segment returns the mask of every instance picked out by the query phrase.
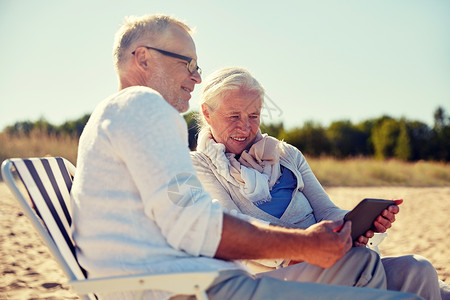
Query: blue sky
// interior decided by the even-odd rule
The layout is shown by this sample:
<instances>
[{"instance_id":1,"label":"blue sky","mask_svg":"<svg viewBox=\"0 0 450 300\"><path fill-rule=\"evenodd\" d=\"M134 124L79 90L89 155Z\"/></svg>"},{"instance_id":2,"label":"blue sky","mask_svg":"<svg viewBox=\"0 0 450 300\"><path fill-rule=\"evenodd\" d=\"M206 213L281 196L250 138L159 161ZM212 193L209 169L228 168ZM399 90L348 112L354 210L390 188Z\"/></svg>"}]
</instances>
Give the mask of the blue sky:
<instances>
[{"instance_id":1,"label":"blue sky","mask_svg":"<svg viewBox=\"0 0 450 300\"><path fill-rule=\"evenodd\" d=\"M150 1L98 1L0 0L0 100L0 130L17 121L36 120L42 117L56 125L91 112L100 101L117 90L117 81L112 64L112 46L114 33L125 16L158 13L168 14L183 20L196 29L195 38L199 63L205 77L220 67L239 66L249 69L262 84L271 100L269 109L263 116L263 121L284 122L286 127L300 126L306 121L316 121L326 126L333 121L349 120L355 123L387 114L393 117L420 121L432 125L434 112L439 105L450 114L450 0L345 1L328 0L304 1L245 1L239 0L217 1ZM199 85L191 98L191 109L198 110Z\"/></svg>"}]
</instances>

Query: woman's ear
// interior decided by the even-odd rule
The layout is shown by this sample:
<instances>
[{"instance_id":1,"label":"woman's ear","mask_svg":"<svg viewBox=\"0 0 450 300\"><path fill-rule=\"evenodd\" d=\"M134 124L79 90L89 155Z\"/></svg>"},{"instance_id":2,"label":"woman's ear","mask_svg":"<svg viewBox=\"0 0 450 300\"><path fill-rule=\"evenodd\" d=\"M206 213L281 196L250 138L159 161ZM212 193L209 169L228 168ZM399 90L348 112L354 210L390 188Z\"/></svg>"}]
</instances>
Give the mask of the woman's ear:
<instances>
[{"instance_id":1,"label":"woman's ear","mask_svg":"<svg viewBox=\"0 0 450 300\"><path fill-rule=\"evenodd\" d=\"M201 106L203 115L208 124L210 125L210 112L208 111L208 107L206 103L203 103Z\"/></svg>"}]
</instances>

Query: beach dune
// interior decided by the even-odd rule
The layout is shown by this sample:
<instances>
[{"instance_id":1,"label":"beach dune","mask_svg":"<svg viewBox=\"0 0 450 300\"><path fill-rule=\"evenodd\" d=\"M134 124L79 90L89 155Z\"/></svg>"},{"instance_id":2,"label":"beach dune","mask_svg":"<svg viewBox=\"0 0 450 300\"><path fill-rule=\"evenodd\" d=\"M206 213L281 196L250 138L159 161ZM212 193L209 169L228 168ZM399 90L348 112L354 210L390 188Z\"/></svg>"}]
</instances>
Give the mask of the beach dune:
<instances>
[{"instance_id":1,"label":"beach dune","mask_svg":"<svg viewBox=\"0 0 450 300\"><path fill-rule=\"evenodd\" d=\"M429 259L434 265L441 280L450 283L450 244L446 238L449 232L450 224L450 187L428 188L378 187L362 188L335 187L326 189L333 201L339 206L345 209L352 209L362 198L405 199L394 225L388 232L388 236L380 246L381 256L395 256L409 254L419 254ZM67 279L51 256L49 252L9 191L4 183L0 183L0 264L1 268L0 287L0 299L79 299L71 289L64 284Z\"/></svg>"}]
</instances>

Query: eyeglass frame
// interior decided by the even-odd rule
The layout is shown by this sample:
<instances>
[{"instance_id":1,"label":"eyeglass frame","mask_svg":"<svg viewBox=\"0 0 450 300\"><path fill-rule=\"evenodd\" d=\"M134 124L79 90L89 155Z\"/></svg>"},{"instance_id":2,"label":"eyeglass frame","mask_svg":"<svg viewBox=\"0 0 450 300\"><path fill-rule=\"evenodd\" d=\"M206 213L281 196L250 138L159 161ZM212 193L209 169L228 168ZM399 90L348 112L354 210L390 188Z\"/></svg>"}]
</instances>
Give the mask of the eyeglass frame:
<instances>
[{"instance_id":1,"label":"eyeglass frame","mask_svg":"<svg viewBox=\"0 0 450 300\"><path fill-rule=\"evenodd\" d=\"M166 56L167 56L183 60L187 62L187 70L188 68L189 73L193 75L196 71L201 75L202 74L202 70L198 65L196 59L168 51L160 49L153 47L145 46L141 46L139 47L144 47L150 50L151 49L157 51L162 54ZM135 55L136 50L130 54Z\"/></svg>"}]
</instances>

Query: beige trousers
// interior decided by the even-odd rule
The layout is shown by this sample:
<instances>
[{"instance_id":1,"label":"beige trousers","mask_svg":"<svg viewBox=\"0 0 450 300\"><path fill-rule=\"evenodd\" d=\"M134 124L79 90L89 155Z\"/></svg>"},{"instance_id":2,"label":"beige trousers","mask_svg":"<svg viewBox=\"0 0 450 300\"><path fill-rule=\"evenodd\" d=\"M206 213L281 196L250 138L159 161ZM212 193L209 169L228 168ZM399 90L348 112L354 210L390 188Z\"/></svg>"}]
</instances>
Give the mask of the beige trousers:
<instances>
[{"instance_id":1,"label":"beige trousers","mask_svg":"<svg viewBox=\"0 0 450 300\"><path fill-rule=\"evenodd\" d=\"M424 257L417 255L407 255L409 256L389 257L382 258L382 262L386 273L387 285L387 289L392 290L403 291L417 294L426 299L435 300L445 299L448 300L450 297L448 290L448 286L440 285L436 271L432 264Z\"/></svg>"},{"instance_id":2,"label":"beige trousers","mask_svg":"<svg viewBox=\"0 0 450 300\"><path fill-rule=\"evenodd\" d=\"M305 263L298 264L283 268L251 276L241 271L229 271L221 272L219 277L208 290L208 295L211 300L226 299L252 299L256 300L269 299L422 299L416 295L390 291L386 291L387 284L385 270L377 253L366 248L354 247L345 256L329 268L323 268ZM177 296L173 300L194 299L193 297Z\"/></svg>"},{"instance_id":3,"label":"beige trousers","mask_svg":"<svg viewBox=\"0 0 450 300\"><path fill-rule=\"evenodd\" d=\"M258 274L257 277L268 276L284 280L307 282L347 286L367 287L412 293L416 294L428 300L435 300L448 299L449 295L445 290L447 287L440 286L436 271L432 264L425 258L417 255L413 255L394 257L387 257L380 259L376 253L366 248L356 247L350 250L344 257L331 267L326 269L305 263L297 264L289 267Z\"/></svg>"},{"instance_id":4,"label":"beige trousers","mask_svg":"<svg viewBox=\"0 0 450 300\"><path fill-rule=\"evenodd\" d=\"M338 261L330 268L324 268L306 263L300 263L283 268L257 274L257 277L267 276L283 280L306 282L310 282L333 285L376 288L377 289L386 289L387 285L385 271L377 253L366 248L358 247L353 247L347 252L345 256Z\"/></svg>"},{"instance_id":5,"label":"beige trousers","mask_svg":"<svg viewBox=\"0 0 450 300\"><path fill-rule=\"evenodd\" d=\"M369 288L350 287L330 285L305 282L285 281L270 277L263 277L257 278L241 271L233 270L231 271L222 271L219 276L207 292L209 300L289 300L293 299L336 300L360 299L365 300L372 300L422 299L421 297L413 294ZM171 300L191 300L196 299L192 296L180 296L171 297Z\"/></svg>"}]
</instances>

